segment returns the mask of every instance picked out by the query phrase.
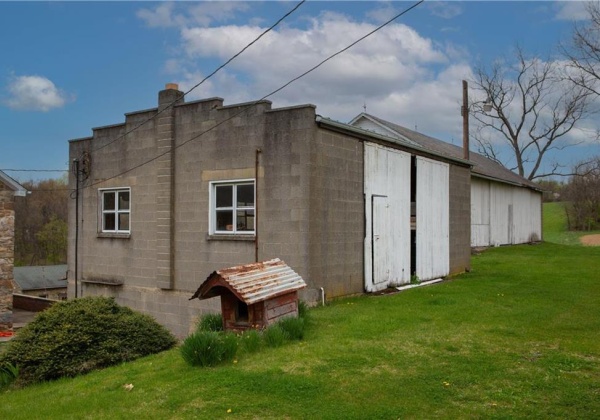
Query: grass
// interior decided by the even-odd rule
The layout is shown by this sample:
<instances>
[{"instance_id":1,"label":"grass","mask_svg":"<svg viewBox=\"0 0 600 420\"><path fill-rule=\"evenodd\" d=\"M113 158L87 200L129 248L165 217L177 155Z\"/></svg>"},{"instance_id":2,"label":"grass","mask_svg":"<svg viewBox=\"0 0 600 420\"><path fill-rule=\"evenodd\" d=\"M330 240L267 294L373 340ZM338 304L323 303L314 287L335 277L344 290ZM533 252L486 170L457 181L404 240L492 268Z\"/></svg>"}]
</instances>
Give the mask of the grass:
<instances>
[{"instance_id":1,"label":"grass","mask_svg":"<svg viewBox=\"0 0 600 420\"><path fill-rule=\"evenodd\" d=\"M554 203L545 203L543 207L543 223L544 241L549 242L567 245L581 246L580 237L585 235L594 234L600 234L600 231L581 231L577 232L573 231L567 231L567 223L565 214L564 203L558 202Z\"/></svg>"},{"instance_id":2,"label":"grass","mask_svg":"<svg viewBox=\"0 0 600 420\"><path fill-rule=\"evenodd\" d=\"M176 349L80 377L0 393L0 418L22 419L43 418L139 418L156 419L217 418L385 418L600 418L600 316L600 282L596 281L600 268L600 248L545 244L494 248L472 259L472 272L434 286L413 289L393 295L366 296L336 301L329 306L310 310L311 320L305 331L305 340L248 354L224 366L212 368L189 368ZM129 392L123 385L134 384Z\"/></svg>"}]
</instances>

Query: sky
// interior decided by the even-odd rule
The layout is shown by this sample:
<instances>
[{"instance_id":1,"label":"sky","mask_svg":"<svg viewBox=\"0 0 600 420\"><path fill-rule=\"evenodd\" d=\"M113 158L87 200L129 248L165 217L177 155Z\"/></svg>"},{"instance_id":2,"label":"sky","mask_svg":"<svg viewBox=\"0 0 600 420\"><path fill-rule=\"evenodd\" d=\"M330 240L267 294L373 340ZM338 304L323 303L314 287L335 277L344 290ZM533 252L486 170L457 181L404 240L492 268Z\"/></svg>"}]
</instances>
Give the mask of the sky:
<instances>
[{"instance_id":1,"label":"sky","mask_svg":"<svg viewBox=\"0 0 600 420\"><path fill-rule=\"evenodd\" d=\"M226 2L46 2L0 2L0 169L19 181L62 176L63 172L33 172L41 170L68 170L68 140L90 136L92 127L123 123L125 113L156 107L158 92L168 83L176 83L186 92L294 7L298 2L274 1ZM549 60L559 60L557 44L568 41L574 24L585 19L584 2L552 2L426 1L389 25L270 98L275 108L309 103L316 105L318 114L346 123L363 111L455 144L461 144L462 120L460 114L461 80L472 78L474 69L502 60L510 65L516 47ZM402 1L307 1L268 34L186 97L186 101L216 96L224 98L226 105L259 99L377 27L391 17L415 3ZM580 131L567 140L583 143L551 158L568 165L600 153L600 146L585 135L597 127L597 115L583 122L588 131Z\"/></svg>"}]
</instances>

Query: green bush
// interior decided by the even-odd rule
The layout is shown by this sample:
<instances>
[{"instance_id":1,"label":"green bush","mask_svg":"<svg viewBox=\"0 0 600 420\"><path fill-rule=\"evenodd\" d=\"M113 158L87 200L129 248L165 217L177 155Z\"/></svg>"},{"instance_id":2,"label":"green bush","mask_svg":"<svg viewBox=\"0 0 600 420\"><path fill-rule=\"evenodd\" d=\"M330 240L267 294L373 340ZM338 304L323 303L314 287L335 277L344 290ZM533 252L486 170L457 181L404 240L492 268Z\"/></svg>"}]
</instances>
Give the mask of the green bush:
<instances>
[{"instance_id":1,"label":"green bush","mask_svg":"<svg viewBox=\"0 0 600 420\"><path fill-rule=\"evenodd\" d=\"M223 324L222 315L217 313L210 313L212 314L207 314L201 317L197 329L198 332L203 331L213 331L217 332L223 330Z\"/></svg>"},{"instance_id":2,"label":"green bush","mask_svg":"<svg viewBox=\"0 0 600 420\"><path fill-rule=\"evenodd\" d=\"M97 369L117 364L168 349L175 345L176 339L152 318L117 304L112 298L94 297L88 297L59 303L37 315L33 322L24 327L9 344L7 351L1 356L0 365L10 363L19 368L18 383L23 384L59 378L65 376L71 377Z\"/></svg>"},{"instance_id":3,"label":"green bush","mask_svg":"<svg viewBox=\"0 0 600 420\"><path fill-rule=\"evenodd\" d=\"M214 366L220 363L233 360L237 351L238 345L238 337L231 333L223 334L213 331L199 331L187 337L184 341L180 349L183 359L189 364L193 366Z\"/></svg>"},{"instance_id":4,"label":"green bush","mask_svg":"<svg viewBox=\"0 0 600 420\"><path fill-rule=\"evenodd\" d=\"M249 354L259 351L262 345L262 341L261 336L259 332L255 330L246 330L240 337L241 347L243 351Z\"/></svg>"},{"instance_id":5,"label":"green bush","mask_svg":"<svg viewBox=\"0 0 600 420\"><path fill-rule=\"evenodd\" d=\"M285 332L278 323L270 326L263 331L263 337L265 344L269 347L278 347L284 344L288 338Z\"/></svg>"},{"instance_id":6,"label":"green bush","mask_svg":"<svg viewBox=\"0 0 600 420\"><path fill-rule=\"evenodd\" d=\"M288 317L279 321L278 324L284 332L287 338L291 340L302 340L304 337L305 322L303 318L292 317Z\"/></svg>"}]
</instances>

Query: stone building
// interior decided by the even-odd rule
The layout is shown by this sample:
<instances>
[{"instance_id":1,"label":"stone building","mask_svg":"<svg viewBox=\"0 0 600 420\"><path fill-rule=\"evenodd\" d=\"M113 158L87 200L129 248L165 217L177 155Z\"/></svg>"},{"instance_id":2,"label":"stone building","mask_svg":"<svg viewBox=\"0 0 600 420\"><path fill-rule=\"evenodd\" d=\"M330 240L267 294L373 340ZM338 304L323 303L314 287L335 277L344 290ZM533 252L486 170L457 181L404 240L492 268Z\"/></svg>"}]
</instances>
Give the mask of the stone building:
<instances>
[{"instance_id":1,"label":"stone building","mask_svg":"<svg viewBox=\"0 0 600 420\"><path fill-rule=\"evenodd\" d=\"M118 302L150 314L180 337L187 334L202 311L219 311L219 300L187 300L212 271L280 257L306 281L307 287L300 292L300 298L309 302L373 291L408 283L416 277L423 281L463 272L470 267L470 161L431 150L406 139L392 137L318 116L314 104L272 109L270 101L225 105L220 97L186 103L176 85L170 85L158 94L158 107L126 114L124 123L93 129L93 136L70 141L70 158L80 169L79 175L70 173L70 187L75 189L79 178L79 201L73 200L69 212L68 296L113 295Z\"/></svg>"},{"instance_id":2,"label":"stone building","mask_svg":"<svg viewBox=\"0 0 600 420\"><path fill-rule=\"evenodd\" d=\"M12 295L15 287L13 275L14 257L14 224L15 220L14 211L14 202L15 196L25 196L26 190L12 178L0 170L0 331L12 331Z\"/></svg>"}]
</instances>

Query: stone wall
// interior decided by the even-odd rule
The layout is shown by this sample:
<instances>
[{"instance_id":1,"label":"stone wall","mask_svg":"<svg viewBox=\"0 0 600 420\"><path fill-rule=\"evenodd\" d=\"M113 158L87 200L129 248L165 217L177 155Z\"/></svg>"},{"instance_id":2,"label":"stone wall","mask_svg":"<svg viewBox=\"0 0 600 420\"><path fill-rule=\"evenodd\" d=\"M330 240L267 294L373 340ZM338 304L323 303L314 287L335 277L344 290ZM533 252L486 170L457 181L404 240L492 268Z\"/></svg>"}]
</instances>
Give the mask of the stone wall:
<instances>
[{"instance_id":1,"label":"stone wall","mask_svg":"<svg viewBox=\"0 0 600 420\"><path fill-rule=\"evenodd\" d=\"M12 295L14 286L13 277L14 251L14 214L13 191L9 189L0 181L0 331L10 331L12 328Z\"/></svg>"}]
</instances>

